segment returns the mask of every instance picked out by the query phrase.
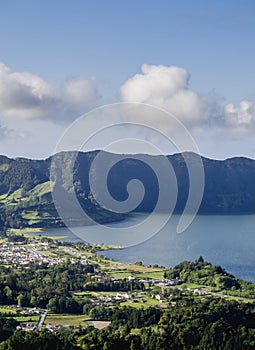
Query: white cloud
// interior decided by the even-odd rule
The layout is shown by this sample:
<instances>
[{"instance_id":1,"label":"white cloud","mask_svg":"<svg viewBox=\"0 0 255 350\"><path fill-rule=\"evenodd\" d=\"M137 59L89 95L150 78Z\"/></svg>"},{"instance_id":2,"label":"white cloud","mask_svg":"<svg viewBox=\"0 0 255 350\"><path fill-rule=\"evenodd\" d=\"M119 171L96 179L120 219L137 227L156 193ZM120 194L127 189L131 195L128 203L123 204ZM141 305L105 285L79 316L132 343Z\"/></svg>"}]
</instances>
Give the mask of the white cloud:
<instances>
[{"instance_id":1,"label":"white cloud","mask_svg":"<svg viewBox=\"0 0 255 350\"><path fill-rule=\"evenodd\" d=\"M200 96L188 88L189 78L190 78L188 73L185 69L175 66L151 65L143 64L141 68L142 73L135 75L126 81L121 87L121 96L123 101L130 101L150 104L164 109L171 113L181 121L190 126L198 124L205 121L206 117L206 111L204 102Z\"/></svg>"},{"instance_id":2,"label":"white cloud","mask_svg":"<svg viewBox=\"0 0 255 350\"><path fill-rule=\"evenodd\" d=\"M14 72L0 61L0 131L2 152L19 155L26 154L31 156L34 151L43 156L53 152L56 141L64 131L65 125L62 121L71 121L95 105L98 100L98 93L93 79L87 79L80 77L69 80L58 86L54 85L37 75L26 72ZM122 101L140 102L160 107L175 115L178 119L186 125L202 151L209 148L213 157L214 148L218 150L218 157L222 154L238 154L238 144L245 155L245 149L252 145L252 138L255 130L255 100L242 100L239 105L227 104L223 97L215 95L202 97L189 87L189 73L183 68L173 66L153 65L143 64L140 73L132 76L120 88ZM156 115L153 108L150 113L145 107L146 114L139 109L138 121L146 121L152 128L160 123L166 130L166 135L176 134L175 124L163 112ZM132 132L138 140L142 137L147 141L155 144L162 142L161 135L157 136L147 128L139 128L134 125ZM123 138L131 134L131 125L129 129L124 126L125 131ZM116 129L116 137L121 137L120 129ZM253 145L248 156L254 156L254 150ZM105 118L112 118L106 114ZM57 122L54 126L51 121ZM117 122L120 114L116 116ZM34 120L33 124L29 120Z\"/></svg>"},{"instance_id":3,"label":"white cloud","mask_svg":"<svg viewBox=\"0 0 255 350\"><path fill-rule=\"evenodd\" d=\"M232 104L227 104L224 111L225 113L225 118L227 126L229 126L237 130L245 132L245 131L249 131L254 128L255 124L255 106L254 102L246 100L242 100L239 105L240 106L236 107Z\"/></svg>"},{"instance_id":4,"label":"white cloud","mask_svg":"<svg viewBox=\"0 0 255 350\"><path fill-rule=\"evenodd\" d=\"M241 100L239 107L232 104L226 104L224 98L213 93L212 95L202 97L198 94L189 88L189 73L183 68L174 66L152 65L143 64L141 68L141 73L133 76L126 81L121 87L121 99L126 102L129 101L149 104L163 108L178 118L191 131L196 129L195 135L203 133L208 136L213 130L217 133L222 131L227 139L239 139L255 130L255 101ZM154 120L151 120L152 123L164 123L164 120L159 120L153 115ZM171 125L166 124L166 128L171 128Z\"/></svg>"},{"instance_id":5,"label":"white cloud","mask_svg":"<svg viewBox=\"0 0 255 350\"><path fill-rule=\"evenodd\" d=\"M93 79L78 78L72 79L59 86L55 86L36 75L26 72L13 72L4 64L0 62L0 116L6 118L50 119L54 121L75 119L80 113L84 113L95 101L99 97Z\"/></svg>"}]
</instances>

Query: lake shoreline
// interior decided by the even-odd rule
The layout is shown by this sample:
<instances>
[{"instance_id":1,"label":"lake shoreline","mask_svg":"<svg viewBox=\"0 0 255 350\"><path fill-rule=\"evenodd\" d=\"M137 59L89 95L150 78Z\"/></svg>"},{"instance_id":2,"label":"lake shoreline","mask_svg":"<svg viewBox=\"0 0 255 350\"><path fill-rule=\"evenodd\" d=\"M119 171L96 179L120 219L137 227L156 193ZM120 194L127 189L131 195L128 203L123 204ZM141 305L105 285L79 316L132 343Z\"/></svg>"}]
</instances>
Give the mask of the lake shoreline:
<instances>
[{"instance_id":1,"label":"lake shoreline","mask_svg":"<svg viewBox=\"0 0 255 350\"><path fill-rule=\"evenodd\" d=\"M141 261L146 265L158 264L160 266L172 267L185 260L193 261L201 255L207 260L217 265L221 265L234 275L245 280L255 282L255 258L254 254L255 248L255 215L197 215L193 222L185 232L180 235L175 232L181 215L173 215L171 219L162 230L144 240L141 244L126 244L131 235L135 236L135 231L136 225L147 216L140 213L132 215L129 219L120 222L111 224L110 227L101 225L96 225L77 228L77 235L66 228L44 230L35 234L52 238L59 236L63 241L76 242L80 241L114 246L119 248L101 251L107 258L128 263L132 263L136 261ZM111 232L112 227L115 235Z\"/></svg>"}]
</instances>

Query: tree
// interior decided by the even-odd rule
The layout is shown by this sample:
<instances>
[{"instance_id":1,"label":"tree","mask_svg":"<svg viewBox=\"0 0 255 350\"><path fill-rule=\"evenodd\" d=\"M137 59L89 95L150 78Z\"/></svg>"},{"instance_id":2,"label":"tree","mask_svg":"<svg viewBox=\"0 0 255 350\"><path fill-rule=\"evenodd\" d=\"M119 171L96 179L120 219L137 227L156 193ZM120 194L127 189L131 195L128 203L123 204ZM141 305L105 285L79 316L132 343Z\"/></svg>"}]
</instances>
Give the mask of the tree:
<instances>
[{"instance_id":1,"label":"tree","mask_svg":"<svg viewBox=\"0 0 255 350\"><path fill-rule=\"evenodd\" d=\"M204 263L204 260L202 256L199 256L198 261L198 263Z\"/></svg>"}]
</instances>

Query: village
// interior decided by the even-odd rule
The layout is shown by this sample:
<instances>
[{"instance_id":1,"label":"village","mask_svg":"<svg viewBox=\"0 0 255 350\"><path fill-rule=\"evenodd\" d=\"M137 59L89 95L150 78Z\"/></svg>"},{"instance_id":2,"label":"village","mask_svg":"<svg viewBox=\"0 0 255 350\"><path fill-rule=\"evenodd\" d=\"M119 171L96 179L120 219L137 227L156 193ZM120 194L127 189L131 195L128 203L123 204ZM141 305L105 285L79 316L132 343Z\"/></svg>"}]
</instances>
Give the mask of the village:
<instances>
[{"instance_id":1,"label":"village","mask_svg":"<svg viewBox=\"0 0 255 350\"><path fill-rule=\"evenodd\" d=\"M57 249L56 245L48 242L42 242L35 240L30 240L29 244L22 242L13 242L5 241L0 244L0 264L11 264L15 266L26 265L33 263L45 264L52 265L63 263L66 259L65 253L62 257L59 257L52 256L47 253L50 249ZM80 253L71 248L67 247L63 247L63 252L80 258L80 261L83 265L88 263L86 255ZM75 262L75 259L71 257L71 262Z\"/></svg>"},{"instance_id":2,"label":"village","mask_svg":"<svg viewBox=\"0 0 255 350\"><path fill-rule=\"evenodd\" d=\"M115 261L110 261L101 254L97 254L95 251L98 247L75 244L62 243L48 239L43 238L30 237L23 241L9 241L7 238L0 243L0 265L5 266L12 265L18 268L25 267L35 264L50 266L62 264L69 260L70 264L79 262L83 265L89 264L94 266L94 272L87 275L87 283L93 287L98 284L105 285L108 283L117 284L121 281L126 281L132 288L125 291L120 289L104 290L98 290L94 291L89 289L84 284L84 289L80 291L70 291L70 295L75 301L82 302L87 299L90 305L88 308L101 307L120 307L128 305L138 308L152 306L164 307L167 305L175 306L176 302L172 299L171 288L182 291L182 282L179 278L173 279L168 279L163 277L164 268L157 268L147 267L140 264L125 264ZM20 305L6 305L7 309L12 310L15 314L19 323L16 329L26 331L35 331L43 328L54 333L60 329L73 327L76 319L81 321L87 317L80 314L67 320L61 315L55 319L55 317L47 308L31 307L23 307ZM187 291L201 296L205 294L204 290L186 288ZM132 286L138 284L145 287L139 290Z\"/></svg>"}]
</instances>

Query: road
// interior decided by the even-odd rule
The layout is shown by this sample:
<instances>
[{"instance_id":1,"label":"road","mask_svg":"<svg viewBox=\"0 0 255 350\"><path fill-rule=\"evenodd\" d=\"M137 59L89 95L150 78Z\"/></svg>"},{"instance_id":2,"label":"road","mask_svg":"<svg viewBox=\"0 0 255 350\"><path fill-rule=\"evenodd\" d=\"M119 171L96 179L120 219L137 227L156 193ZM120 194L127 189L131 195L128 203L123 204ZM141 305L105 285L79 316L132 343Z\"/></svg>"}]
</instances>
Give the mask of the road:
<instances>
[{"instance_id":1,"label":"road","mask_svg":"<svg viewBox=\"0 0 255 350\"><path fill-rule=\"evenodd\" d=\"M47 315L48 310L47 312L47 310L41 314L37 327L38 330L42 330L41 329L44 323L45 319Z\"/></svg>"}]
</instances>

